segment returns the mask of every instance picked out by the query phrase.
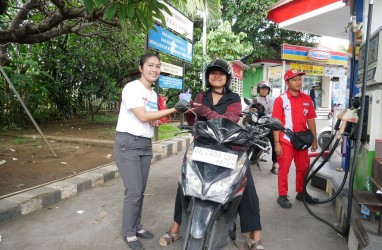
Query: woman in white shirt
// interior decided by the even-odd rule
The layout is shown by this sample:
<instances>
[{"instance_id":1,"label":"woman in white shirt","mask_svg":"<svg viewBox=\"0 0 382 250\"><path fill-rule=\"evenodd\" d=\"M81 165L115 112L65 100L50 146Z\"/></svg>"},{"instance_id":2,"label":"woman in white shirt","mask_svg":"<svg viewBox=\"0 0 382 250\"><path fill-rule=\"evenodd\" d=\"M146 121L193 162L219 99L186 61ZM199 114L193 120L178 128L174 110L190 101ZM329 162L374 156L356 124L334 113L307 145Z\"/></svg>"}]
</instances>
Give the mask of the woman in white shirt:
<instances>
[{"instance_id":1,"label":"woman in white shirt","mask_svg":"<svg viewBox=\"0 0 382 250\"><path fill-rule=\"evenodd\" d=\"M140 224L144 193L146 187L151 161L153 155L151 138L153 135L153 127L158 127L160 124L160 118L176 112L175 108L163 110L158 110L157 98L157 94L151 87L159 77L160 73L161 62L159 56L152 54L146 54L141 57L139 69L141 73L141 77L137 80L128 83L124 88L122 92L122 100L116 130L116 135L114 147L114 158L125 188L123 209L122 232L125 241L131 249L144 249L138 238L150 239L155 236L148 231L144 230Z\"/></svg>"}]
</instances>

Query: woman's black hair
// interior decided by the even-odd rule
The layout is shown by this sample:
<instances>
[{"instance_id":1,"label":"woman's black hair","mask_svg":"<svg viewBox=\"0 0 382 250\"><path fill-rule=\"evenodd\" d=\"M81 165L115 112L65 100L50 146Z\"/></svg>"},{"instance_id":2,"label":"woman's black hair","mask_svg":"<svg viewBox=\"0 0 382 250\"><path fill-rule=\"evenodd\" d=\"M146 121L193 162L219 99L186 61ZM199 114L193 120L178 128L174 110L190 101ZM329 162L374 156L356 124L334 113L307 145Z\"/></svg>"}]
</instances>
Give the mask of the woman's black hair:
<instances>
[{"instance_id":1,"label":"woman's black hair","mask_svg":"<svg viewBox=\"0 0 382 250\"><path fill-rule=\"evenodd\" d=\"M159 59L160 62L161 60L159 56L159 55L152 53L147 53L143 55L142 55L139 63L140 67L143 67L144 63L149 59L147 58L156 57Z\"/></svg>"}]
</instances>

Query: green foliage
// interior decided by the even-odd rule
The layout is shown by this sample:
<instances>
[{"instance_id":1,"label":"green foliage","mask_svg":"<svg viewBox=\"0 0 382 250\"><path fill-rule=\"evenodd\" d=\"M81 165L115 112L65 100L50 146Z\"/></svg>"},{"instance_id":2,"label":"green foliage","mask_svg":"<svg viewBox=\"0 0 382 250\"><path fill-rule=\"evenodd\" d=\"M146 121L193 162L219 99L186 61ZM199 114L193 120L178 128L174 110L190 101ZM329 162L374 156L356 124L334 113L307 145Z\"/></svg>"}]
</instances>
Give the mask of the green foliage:
<instances>
[{"instance_id":1,"label":"green foliage","mask_svg":"<svg viewBox=\"0 0 382 250\"><path fill-rule=\"evenodd\" d=\"M244 55L249 54L253 49L250 43L246 41L246 33L241 33L235 34L231 28L231 24L227 21L223 22L218 22L214 28L207 35L207 58L203 57L202 41L198 41L194 44L193 59L193 64L187 69L186 80L186 89L191 89L194 98L196 94L202 90L202 83L200 78L204 65L216 58L221 58L229 61L238 60Z\"/></svg>"},{"instance_id":2,"label":"green foliage","mask_svg":"<svg viewBox=\"0 0 382 250\"><path fill-rule=\"evenodd\" d=\"M47 114L48 106L50 102L49 91L49 85L53 79L49 73L38 63L39 53L30 53L33 49L33 47L29 45L14 45L8 47L8 52L13 59L8 67L3 67L5 72L32 114L34 116L41 118ZM0 113L1 127L10 127L15 125L22 126L29 122L28 118L25 114L25 112L16 96L5 81L0 86ZM40 45L35 47L39 52ZM4 79L2 75L0 79Z\"/></svg>"},{"instance_id":3,"label":"green foliage","mask_svg":"<svg viewBox=\"0 0 382 250\"><path fill-rule=\"evenodd\" d=\"M66 2L63 8L84 11L84 16L63 20L52 26L51 32L59 31L69 25L79 34L58 33L47 42L38 43L45 40L27 40L34 45L17 44L17 42L25 43L26 35L20 41L8 43L7 51L10 62L5 69L14 83L17 90L37 121L57 118L62 119L72 119L80 116L86 102L90 104L90 111L93 121L99 119L96 115L102 103L116 103L120 98L120 92L124 84L138 75L137 67L139 57L144 51L145 34L157 18L165 22L162 11L169 11L164 5L156 0L86 0ZM219 0L181 0L170 2L195 17L193 63L187 66L185 81L185 89L191 89L193 97L202 90L201 75L204 65L214 58L222 58L230 61L239 59L251 53L253 58L263 58L277 56L283 43L311 46L312 36L278 29L274 24L268 22L265 18L270 7L276 0L253 1L249 0L227 0L221 9ZM7 84L0 78L0 127L22 126L29 121L22 108ZM57 2L46 1L45 5L30 12L24 21L25 26L31 27L44 21L58 9ZM22 1L16 1L16 5L8 6L6 15L0 15L0 33L2 37L7 34L8 25L18 13ZM207 37L207 57L203 56L201 39L202 33L202 24L199 11L208 12L210 20ZM179 90L165 89L160 91L167 97L169 108L178 100ZM214 20L222 11L224 22ZM172 58L162 55L166 62L177 61ZM121 28L124 35L117 33L115 27ZM32 37L38 37L46 34L41 32Z\"/></svg>"},{"instance_id":4,"label":"green foliage","mask_svg":"<svg viewBox=\"0 0 382 250\"><path fill-rule=\"evenodd\" d=\"M87 10L90 14L93 14L100 11L103 11L103 19L110 20L114 18L118 18L123 33L127 38L132 28L138 31L146 32L153 26L155 22L155 18L161 20L161 22L165 24L165 19L162 11L172 14L166 5L158 1L152 0L120 0L116 1L108 0L84 0L84 5Z\"/></svg>"},{"instance_id":5,"label":"green foliage","mask_svg":"<svg viewBox=\"0 0 382 250\"><path fill-rule=\"evenodd\" d=\"M227 0L223 7L222 14L223 20L235 20L232 28L235 33L243 32L247 34L246 40L252 43L253 49L250 59L278 58L280 57L281 49L281 44L286 43L296 45L315 47L316 43L315 38L318 36L280 29L272 22L267 20L268 11L277 0L265 0L261 1L243 0Z\"/></svg>"},{"instance_id":6,"label":"green foliage","mask_svg":"<svg viewBox=\"0 0 382 250\"><path fill-rule=\"evenodd\" d=\"M176 6L181 12L186 14L192 18L194 20L198 18L201 12L205 12L208 13L208 18L211 20L218 20L221 16L221 1L219 0L186 0L184 1L173 1Z\"/></svg>"},{"instance_id":7,"label":"green foliage","mask_svg":"<svg viewBox=\"0 0 382 250\"><path fill-rule=\"evenodd\" d=\"M95 115L103 103L118 103L120 96L120 90L125 79L132 72L136 71L139 57L144 52L144 34L140 33L130 32L131 36L129 39L122 38L121 34L114 34L106 38L99 37L89 38L82 38L75 35L66 35L46 43L30 45L21 45L13 44L9 47L8 52L12 60L10 65L4 68L28 108L37 122L55 118L66 119L72 119L81 115L81 111L85 109L86 101L91 115ZM30 123L29 119L7 84L0 84L0 127L8 127L15 124L21 127Z\"/></svg>"}]
</instances>

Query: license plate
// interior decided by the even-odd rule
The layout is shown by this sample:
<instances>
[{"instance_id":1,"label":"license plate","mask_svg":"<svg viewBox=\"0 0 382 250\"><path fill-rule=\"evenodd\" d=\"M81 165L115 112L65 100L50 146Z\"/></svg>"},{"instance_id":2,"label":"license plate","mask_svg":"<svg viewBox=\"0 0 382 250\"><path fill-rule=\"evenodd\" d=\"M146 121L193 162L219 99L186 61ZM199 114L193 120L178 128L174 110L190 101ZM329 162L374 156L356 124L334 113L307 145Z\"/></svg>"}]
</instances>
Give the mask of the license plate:
<instances>
[{"instance_id":1,"label":"license plate","mask_svg":"<svg viewBox=\"0 0 382 250\"><path fill-rule=\"evenodd\" d=\"M192 160L204 162L232 169L235 168L238 156L238 155L230 153L223 152L215 150L204 148L199 147L195 147L192 154L191 158Z\"/></svg>"}]
</instances>

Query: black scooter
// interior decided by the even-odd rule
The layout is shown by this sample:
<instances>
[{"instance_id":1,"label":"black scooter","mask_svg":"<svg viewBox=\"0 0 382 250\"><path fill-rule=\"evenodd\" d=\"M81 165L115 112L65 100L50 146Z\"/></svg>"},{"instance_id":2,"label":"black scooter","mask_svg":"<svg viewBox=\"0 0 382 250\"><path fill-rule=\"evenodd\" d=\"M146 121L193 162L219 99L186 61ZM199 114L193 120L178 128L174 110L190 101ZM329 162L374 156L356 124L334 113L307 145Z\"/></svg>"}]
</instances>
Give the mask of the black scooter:
<instances>
[{"instance_id":1,"label":"black scooter","mask_svg":"<svg viewBox=\"0 0 382 250\"><path fill-rule=\"evenodd\" d=\"M236 218L238 206L245 188L247 179L245 174L249 166L251 153L250 146L257 146L264 147L268 142L255 138L256 132L249 127L243 128L237 124L227 119L221 118L207 121L198 121L192 126L179 126L189 131L194 135L194 140L189 146L183 160L180 182L182 201L182 220L181 233L184 240L182 249L189 249L218 250L228 244L230 231ZM258 124L275 129L282 128L281 122L273 118L266 117ZM187 102L181 101L174 106L179 112L191 111Z\"/></svg>"}]
</instances>

